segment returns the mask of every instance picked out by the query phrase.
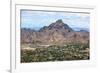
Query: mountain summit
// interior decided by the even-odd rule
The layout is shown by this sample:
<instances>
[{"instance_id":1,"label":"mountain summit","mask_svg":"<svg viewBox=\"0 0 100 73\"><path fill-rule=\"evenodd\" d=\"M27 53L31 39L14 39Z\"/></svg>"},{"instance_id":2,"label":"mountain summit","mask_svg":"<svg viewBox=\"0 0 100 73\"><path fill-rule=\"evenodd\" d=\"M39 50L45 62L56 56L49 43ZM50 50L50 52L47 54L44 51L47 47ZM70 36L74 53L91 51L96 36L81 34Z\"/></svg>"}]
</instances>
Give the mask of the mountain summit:
<instances>
[{"instance_id":1,"label":"mountain summit","mask_svg":"<svg viewBox=\"0 0 100 73\"><path fill-rule=\"evenodd\" d=\"M78 32L73 30L72 28L68 26L69 25L65 23L60 19L52 23L48 26L45 26L38 31L32 31L31 29L31 31L24 29L24 32L22 28L21 30L21 42L24 43L32 43L35 44L33 43L38 44L50 44L48 45L53 44L64 44L73 42L77 43L75 42L87 43L89 40L89 32L78 31Z\"/></svg>"},{"instance_id":2,"label":"mountain summit","mask_svg":"<svg viewBox=\"0 0 100 73\"><path fill-rule=\"evenodd\" d=\"M62 30L68 32L73 31L73 29L71 28L60 19L56 21L57 22L52 23L48 26L45 26L39 30L45 31L43 30Z\"/></svg>"},{"instance_id":3,"label":"mountain summit","mask_svg":"<svg viewBox=\"0 0 100 73\"><path fill-rule=\"evenodd\" d=\"M57 23L63 23L62 19L60 19L55 22Z\"/></svg>"}]
</instances>

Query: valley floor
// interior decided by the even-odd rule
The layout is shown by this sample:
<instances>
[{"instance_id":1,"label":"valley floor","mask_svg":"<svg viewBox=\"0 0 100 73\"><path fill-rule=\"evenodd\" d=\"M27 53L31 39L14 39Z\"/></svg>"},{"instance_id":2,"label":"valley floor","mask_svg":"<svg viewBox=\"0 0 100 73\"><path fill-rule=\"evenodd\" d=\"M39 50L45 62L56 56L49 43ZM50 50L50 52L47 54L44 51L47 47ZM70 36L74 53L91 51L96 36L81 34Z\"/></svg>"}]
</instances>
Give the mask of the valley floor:
<instances>
[{"instance_id":1,"label":"valley floor","mask_svg":"<svg viewBox=\"0 0 100 73\"><path fill-rule=\"evenodd\" d=\"M21 53L21 63L37 62L41 62L52 61L62 61L77 60L89 60L90 58L90 53L89 44L85 44L75 43L74 44L70 44L62 45L63 46L59 45L55 45L43 46L39 46L37 47L33 45L27 47L26 45L22 46Z\"/></svg>"}]
</instances>

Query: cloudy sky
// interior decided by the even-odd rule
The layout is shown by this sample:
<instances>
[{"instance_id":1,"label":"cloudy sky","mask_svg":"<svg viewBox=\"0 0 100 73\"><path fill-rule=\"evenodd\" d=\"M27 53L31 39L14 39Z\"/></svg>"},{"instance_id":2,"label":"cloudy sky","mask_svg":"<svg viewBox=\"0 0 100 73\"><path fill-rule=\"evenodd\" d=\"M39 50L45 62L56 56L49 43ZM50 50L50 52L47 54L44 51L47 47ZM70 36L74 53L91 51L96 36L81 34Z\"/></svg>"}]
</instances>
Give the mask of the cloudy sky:
<instances>
[{"instance_id":1,"label":"cloudy sky","mask_svg":"<svg viewBox=\"0 0 100 73\"><path fill-rule=\"evenodd\" d=\"M90 15L85 13L78 13L64 12L56 12L44 11L40 11L26 10L21 10L21 28L32 28L36 30L37 30L44 26L47 26L59 19L62 19L64 23L68 24L70 27L76 30L81 28L82 29L90 30L89 29L90 19Z\"/></svg>"}]
</instances>

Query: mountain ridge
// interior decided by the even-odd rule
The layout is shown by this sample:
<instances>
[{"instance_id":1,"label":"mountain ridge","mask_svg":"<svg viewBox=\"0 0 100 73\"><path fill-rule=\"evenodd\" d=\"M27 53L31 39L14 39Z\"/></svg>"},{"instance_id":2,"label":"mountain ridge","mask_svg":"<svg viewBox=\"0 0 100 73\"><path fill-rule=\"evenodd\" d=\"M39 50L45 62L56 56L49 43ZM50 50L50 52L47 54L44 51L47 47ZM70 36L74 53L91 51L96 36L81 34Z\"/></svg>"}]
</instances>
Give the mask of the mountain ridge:
<instances>
[{"instance_id":1,"label":"mountain ridge","mask_svg":"<svg viewBox=\"0 0 100 73\"><path fill-rule=\"evenodd\" d=\"M70 27L69 28L68 24L65 23L60 19L58 20L57 21L52 23L48 26L46 26L42 27L39 31L31 30L32 31L21 28L21 42L24 43L22 42L26 43L41 44L63 44L67 43L76 42L87 43L89 40L89 32L78 31L78 32L74 30Z\"/></svg>"}]
</instances>

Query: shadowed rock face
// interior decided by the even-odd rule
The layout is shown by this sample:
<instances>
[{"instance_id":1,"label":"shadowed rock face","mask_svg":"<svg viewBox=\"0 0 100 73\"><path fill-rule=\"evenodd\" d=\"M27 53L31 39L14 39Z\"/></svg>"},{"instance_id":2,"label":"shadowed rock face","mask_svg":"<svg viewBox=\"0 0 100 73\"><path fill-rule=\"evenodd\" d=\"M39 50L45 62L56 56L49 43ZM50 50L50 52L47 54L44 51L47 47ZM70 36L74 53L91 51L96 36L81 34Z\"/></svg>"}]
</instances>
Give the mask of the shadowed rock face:
<instances>
[{"instance_id":1,"label":"shadowed rock face","mask_svg":"<svg viewBox=\"0 0 100 73\"><path fill-rule=\"evenodd\" d=\"M79 32L75 31L66 24L64 23L63 22L61 19L57 20L56 22L52 23L48 26L45 26L38 31L27 29L23 29L22 27L21 32L21 42L23 43L27 43L42 44L63 44L76 42L83 43L87 43L89 40L89 32L77 31Z\"/></svg>"},{"instance_id":2,"label":"shadowed rock face","mask_svg":"<svg viewBox=\"0 0 100 73\"><path fill-rule=\"evenodd\" d=\"M41 31L52 30L56 30L57 31L58 30L63 31L61 30L65 31L70 32L68 31L73 31L72 28L70 28L67 24L63 23L64 22L60 19L58 20L57 21L53 23L48 26L45 26L39 30Z\"/></svg>"}]
</instances>

